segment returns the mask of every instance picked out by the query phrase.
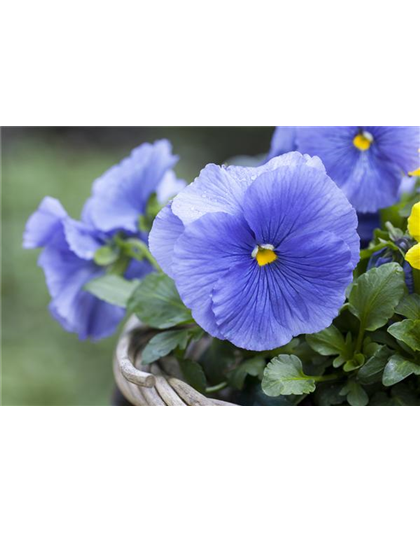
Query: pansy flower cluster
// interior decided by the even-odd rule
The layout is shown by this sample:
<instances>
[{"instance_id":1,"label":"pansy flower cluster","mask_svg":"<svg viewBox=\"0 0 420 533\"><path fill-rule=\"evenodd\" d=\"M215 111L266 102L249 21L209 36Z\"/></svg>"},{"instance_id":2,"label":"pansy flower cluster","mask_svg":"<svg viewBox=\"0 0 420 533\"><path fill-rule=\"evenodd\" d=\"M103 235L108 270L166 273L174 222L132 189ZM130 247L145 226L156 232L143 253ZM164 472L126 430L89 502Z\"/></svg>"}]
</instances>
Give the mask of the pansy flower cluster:
<instances>
[{"instance_id":1,"label":"pansy flower cluster","mask_svg":"<svg viewBox=\"0 0 420 533\"><path fill-rule=\"evenodd\" d=\"M173 196L184 186L184 182L176 178L172 170L178 158L171 153L171 144L163 140L150 144L146 143L133 150L131 155L110 169L94 182L91 196L84 206L80 222L70 218L58 200L48 197L43 200L37 210L28 220L24 234L23 243L25 248L43 248L38 264L43 268L51 298L50 311L54 318L68 331L77 333L82 341L89 337L95 340L111 335L125 314L124 309L99 299L84 289L88 282L103 275L109 268L128 279L139 278L151 272L152 267L149 261L119 256L114 244L117 238L121 236L146 240L146 234L139 229L140 216L145 214L149 199L154 192L159 200L164 201ZM108 250L110 257L109 261L96 260L98 250Z\"/></svg>"},{"instance_id":2,"label":"pansy flower cluster","mask_svg":"<svg viewBox=\"0 0 420 533\"><path fill-rule=\"evenodd\" d=\"M233 165L207 164L189 186L177 179L172 169L177 161L168 141L144 144L94 182L91 195L83 208L80 222L70 218L57 199L46 197L26 224L24 247L43 247L38 263L44 270L51 298L50 311L66 330L78 333L81 339L99 339L113 333L128 309L150 328L150 337L142 353L143 365L149 365L164 357L172 357L187 381L202 393L226 392L224 399L250 405L295 405L302 403L321 405L420 405L420 234L419 127L277 127L267 157L236 157ZM207 351L190 350L190 345L205 335Z\"/></svg>"}]
</instances>

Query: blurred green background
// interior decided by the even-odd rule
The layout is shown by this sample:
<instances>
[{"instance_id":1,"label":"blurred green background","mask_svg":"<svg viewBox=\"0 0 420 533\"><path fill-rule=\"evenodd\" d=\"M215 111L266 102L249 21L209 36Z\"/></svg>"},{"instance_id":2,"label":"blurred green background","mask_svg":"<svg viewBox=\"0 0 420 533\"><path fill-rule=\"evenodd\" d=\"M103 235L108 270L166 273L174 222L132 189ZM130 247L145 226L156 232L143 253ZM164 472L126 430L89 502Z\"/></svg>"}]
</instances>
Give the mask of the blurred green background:
<instances>
[{"instance_id":1,"label":"blurred green background","mask_svg":"<svg viewBox=\"0 0 420 533\"><path fill-rule=\"evenodd\" d=\"M131 149L145 141L152 142L157 139L168 138L180 160L175 169L178 176L191 182L208 162L220 164L237 155L257 155L268 151L273 128L127 128L111 127L107 128L1 128L2 212L2 404L7 405L109 405L114 387L111 363L116 336L97 343L79 341L76 335L66 332L50 316L47 308L49 299L42 270L37 267L38 250L22 250L22 235L26 220L46 195L58 198L71 216L78 218L84 201L89 195L92 182L107 169L129 153Z\"/></svg>"},{"instance_id":2,"label":"blurred green background","mask_svg":"<svg viewBox=\"0 0 420 533\"><path fill-rule=\"evenodd\" d=\"M221 163L236 155L257 155L268 150L273 127L2 127L2 332L2 406L0 410L0 532L9 533L111 533L112 476L112 443L111 403L114 386L111 363L116 336L98 343L79 342L76 335L66 332L51 317L47 309L49 298L42 270L37 267L38 250L22 250L22 235L26 220L46 195L58 198L71 216L78 218L83 204L89 194L93 180L143 142L166 138L172 141L175 153L182 157L176 168L177 175L191 182L208 162Z\"/></svg>"}]
</instances>

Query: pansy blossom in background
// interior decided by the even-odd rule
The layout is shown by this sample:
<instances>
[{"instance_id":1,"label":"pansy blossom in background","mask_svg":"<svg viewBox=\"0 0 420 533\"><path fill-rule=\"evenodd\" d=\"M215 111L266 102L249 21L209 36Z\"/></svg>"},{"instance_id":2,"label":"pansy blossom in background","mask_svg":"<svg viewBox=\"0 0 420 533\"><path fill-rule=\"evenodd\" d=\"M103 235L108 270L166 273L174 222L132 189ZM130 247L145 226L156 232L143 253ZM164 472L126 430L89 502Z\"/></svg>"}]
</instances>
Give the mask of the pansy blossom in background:
<instances>
[{"instance_id":1,"label":"pansy blossom in background","mask_svg":"<svg viewBox=\"0 0 420 533\"><path fill-rule=\"evenodd\" d=\"M419 165L420 127L360 126L344 126L342 127L304 127L292 128L278 127L273 137L269 155L270 157L284 153L285 148L294 142L297 150L302 153L320 157L325 166L329 176L339 185L357 211L362 213L375 212L379 209L389 206L398 201L401 182L404 175L415 173Z\"/></svg>"},{"instance_id":2,"label":"pansy blossom in background","mask_svg":"<svg viewBox=\"0 0 420 533\"><path fill-rule=\"evenodd\" d=\"M52 315L68 331L77 333L82 340L89 337L95 340L112 335L125 313L125 309L104 302L83 289L89 281L105 274L108 269L95 263L95 252L100 248L110 244L116 235L144 238L138 227L140 217L144 213L150 194L155 193L162 202L177 193L185 183L174 176L172 169L178 158L172 155L170 142L163 140L152 145L147 143L135 149L129 157L113 167L94 183L92 195L83 209L81 222L71 219L57 199L45 197L37 210L28 220L25 231L23 244L25 248L44 248L39 258L39 265L43 268L51 297L50 310ZM133 260L125 260L124 275L127 279L141 278L153 269L147 261Z\"/></svg>"},{"instance_id":3,"label":"pansy blossom in background","mask_svg":"<svg viewBox=\"0 0 420 533\"><path fill-rule=\"evenodd\" d=\"M358 217L345 196L328 176L320 160L294 152L272 159L265 165L254 168L207 165L196 180L177 195L171 204L163 209L157 217L149 237L150 249L164 271L174 279L180 295L199 325L213 336L230 341L237 346L251 350L268 350L285 344L298 334L317 332L330 325L344 301L346 288L352 279L352 272L359 259L359 238L356 231Z\"/></svg>"}]
</instances>

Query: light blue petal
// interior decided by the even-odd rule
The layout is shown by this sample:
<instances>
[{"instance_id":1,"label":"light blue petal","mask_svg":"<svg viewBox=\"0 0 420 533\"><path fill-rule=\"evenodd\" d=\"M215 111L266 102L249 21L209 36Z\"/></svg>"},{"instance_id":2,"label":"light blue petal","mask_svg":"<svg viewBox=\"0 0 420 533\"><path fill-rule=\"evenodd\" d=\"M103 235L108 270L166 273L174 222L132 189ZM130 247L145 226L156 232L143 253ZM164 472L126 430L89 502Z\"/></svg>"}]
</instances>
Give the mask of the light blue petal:
<instances>
[{"instance_id":1,"label":"light blue petal","mask_svg":"<svg viewBox=\"0 0 420 533\"><path fill-rule=\"evenodd\" d=\"M170 204L161 210L155 219L149 237L149 249L159 264L162 269L168 276L173 277L172 270L172 263L174 251L174 247L176 242L185 229L183 224L179 218L173 214Z\"/></svg>"},{"instance_id":2,"label":"light blue petal","mask_svg":"<svg viewBox=\"0 0 420 533\"><path fill-rule=\"evenodd\" d=\"M207 165L193 183L180 192L173 201L172 210L182 221L186 225L198 219L205 214L215 212L222 212L234 215L242 213L242 204L245 193L249 186L262 174L275 169L286 166L309 166L324 169L319 157L311 158L295 151L272 159L267 163L259 167L240 167L236 166L222 167L212 164Z\"/></svg>"},{"instance_id":3,"label":"light blue petal","mask_svg":"<svg viewBox=\"0 0 420 533\"><path fill-rule=\"evenodd\" d=\"M155 191L167 172L179 159L171 153L171 144L165 139L152 144L145 143L132 151L131 155L110 169L101 177L94 182L91 197L86 204L82 214L82 219L92 223L100 230L107 232L121 229L135 233L138 229L138 220L140 215L144 213L144 209L151 194Z\"/></svg>"},{"instance_id":4,"label":"light blue petal","mask_svg":"<svg viewBox=\"0 0 420 533\"><path fill-rule=\"evenodd\" d=\"M193 223L189 224L176 242L172 270L176 285L180 295L185 304L192 310L192 314L197 323L211 335L222 338L216 323L211 307L211 293L216 282L233 264L250 260L255 241L245 221L239 217L235 218L225 213L209 213Z\"/></svg>"},{"instance_id":5,"label":"light blue petal","mask_svg":"<svg viewBox=\"0 0 420 533\"><path fill-rule=\"evenodd\" d=\"M247 349L259 351L272 349L285 344L298 334L317 332L330 325L344 301L346 288L352 277L352 269L350 265L350 250L342 240L327 232L316 232L303 241L300 237L290 237L284 240L277 251L278 259L266 266L259 267L257 262L247 260L232 266L229 271L219 278L212 293L213 310L219 330L225 338L237 346Z\"/></svg>"},{"instance_id":6,"label":"light blue petal","mask_svg":"<svg viewBox=\"0 0 420 533\"><path fill-rule=\"evenodd\" d=\"M77 333L82 341L88 337L96 340L111 335L125 314L124 309L116 307L101 301L89 293L83 290L84 285L89 281L103 274L103 270L91 261L86 261L76 256L68 247L64 241L61 246L49 246L42 251L39 260L39 265L44 269L47 285L52 298L50 310L54 318L68 331Z\"/></svg>"},{"instance_id":7,"label":"light blue petal","mask_svg":"<svg viewBox=\"0 0 420 533\"><path fill-rule=\"evenodd\" d=\"M95 229L75 220L69 218L63 221L63 225L65 236L71 250L80 258L87 260L93 259L96 250L105 244L105 235L102 234Z\"/></svg>"},{"instance_id":8,"label":"light blue petal","mask_svg":"<svg viewBox=\"0 0 420 533\"><path fill-rule=\"evenodd\" d=\"M156 193L157 193L157 199L160 204L164 204L177 195L187 184L185 180L177 178L175 172L169 169L165 174L160 184L158 185Z\"/></svg>"},{"instance_id":9,"label":"light blue petal","mask_svg":"<svg viewBox=\"0 0 420 533\"><path fill-rule=\"evenodd\" d=\"M58 200L50 197L45 197L40 204L37 210L29 218L26 225L23 238L23 248L30 248L43 247L53 240L57 231L61 226L62 220L68 216L61 204Z\"/></svg>"}]
</instances>

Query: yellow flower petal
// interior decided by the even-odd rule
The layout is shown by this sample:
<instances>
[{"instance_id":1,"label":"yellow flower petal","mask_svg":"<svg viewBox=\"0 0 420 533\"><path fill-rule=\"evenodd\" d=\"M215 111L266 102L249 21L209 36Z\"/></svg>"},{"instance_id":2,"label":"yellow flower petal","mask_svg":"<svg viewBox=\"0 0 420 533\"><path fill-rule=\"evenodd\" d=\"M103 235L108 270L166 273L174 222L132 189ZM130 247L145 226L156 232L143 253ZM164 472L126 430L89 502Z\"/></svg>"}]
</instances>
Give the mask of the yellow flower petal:
<instances>
[{"instance_id":1,"label":"yellow flower petal","mask_svg":"<svg viewBox=\"0 0 420 533\"><path fill-rule=\"evenodd\" d=\"M420 202L417 202L413 207L409 218L408 219L408 230L411 236L420 243Z\"/></svg>"},{"instance_id":2,"label":"yellow flower petal","mask_svg":"<svg viewBox=\"0 0 420 533\"><path fill-rule=\"evenodd\" d=\"M409 176L414 177L420 177L420 168L419 168L416 170L408 173Z\"/></svg>"},{"instance_id":3,"label":"yellow flower petal","mask_svg":"<svg viewBox=\"0 0 420 533\"><path fill-rule=\"evenodd\" d=\"M405 256L406 261L415 269L416 269L420 270L420 244L416 244L416 245L409 249Z\"/></svg>"}]
</instances>

